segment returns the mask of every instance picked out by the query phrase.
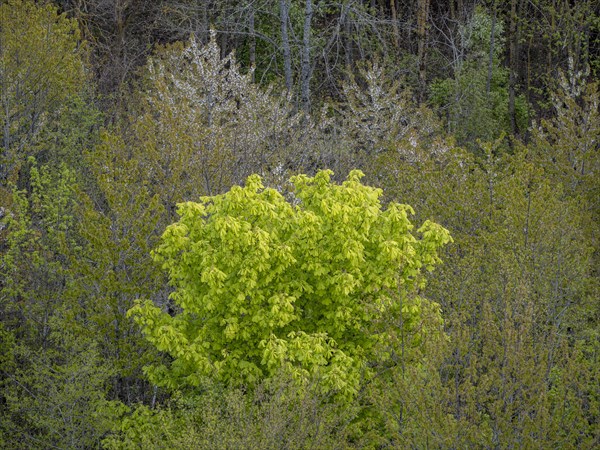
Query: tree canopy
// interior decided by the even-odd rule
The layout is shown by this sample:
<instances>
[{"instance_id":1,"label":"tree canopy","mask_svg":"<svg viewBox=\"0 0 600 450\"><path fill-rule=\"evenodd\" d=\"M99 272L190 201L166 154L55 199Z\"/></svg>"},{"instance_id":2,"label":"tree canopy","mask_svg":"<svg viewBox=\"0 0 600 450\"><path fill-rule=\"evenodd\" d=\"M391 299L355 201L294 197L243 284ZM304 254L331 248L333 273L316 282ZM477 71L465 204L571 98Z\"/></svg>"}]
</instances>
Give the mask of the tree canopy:
<instances>
[{"instance_id":1,"label":"tree canopy","mask_svg":"<svg viewBox=\"0 0 600 450\"><path fill-rule=\"evenodd\" d=\"M408 215L413 211L409 206L391 203L384 210L380 202L381 190L360 184L361 171L352 171L341 185L332 184L329 171L321 171L313 178L301 174L292 178L293 192L289 201L274 189L263 187L259 176L248 177L245 187L234 187L226 194L202 198L200 203L188 202L179 205L180 220L167 228L153 257L167 271L174 291L170 296L179 309L172 316L149 301L137 304L130 312L142 327L146 336L159 350L168 352L174 359L170 367L154 367L148 372L154 382L176 388L182 385L199 386L203 377L210 376L236 384L253 383L287 368L297 377L318 374L324 378L324 389L356 395L360 379L371 375L367 364L389 359L395 349L389 342L399 342L401 334L419 328L421 333L436 332L439 323L424 321L423 309L434 309L437 321L441 320L439 306L420 297L416 290L424 284L423 270L430 270L439 262L438 251L451 240L449 232L439 225L427 220L418 231L420 238L414 237ZM405 342L408 348L416 342Z\"/></svg>"}]
</instances>

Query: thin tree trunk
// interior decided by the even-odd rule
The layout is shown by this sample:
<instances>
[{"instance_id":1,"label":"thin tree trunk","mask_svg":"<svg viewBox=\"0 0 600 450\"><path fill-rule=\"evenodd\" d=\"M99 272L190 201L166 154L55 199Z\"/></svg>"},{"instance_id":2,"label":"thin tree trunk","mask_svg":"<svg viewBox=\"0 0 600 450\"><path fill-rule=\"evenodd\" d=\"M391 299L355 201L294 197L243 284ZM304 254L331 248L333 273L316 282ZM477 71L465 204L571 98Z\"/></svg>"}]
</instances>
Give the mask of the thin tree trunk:
<instances>
[{"instance_id":1,"label":"thin tree trunk","mask_svg":"<svg viewBox=\"0 0 600 450\"><path fill-rule=\"evenodd\" d=\"M430 0L419 0L418 4L417 19L418 58L419 70L419 101L423 101L426 87L426 53L427 47L426 43L427 37L427 21L429 12Z\"/></svg>"},{"instance_id":2,"label":"thin tree trunk","mask_svg":"<svg viewBox=\"0 0 600 450\"><path fill-rule=\"evenodd\" d=\"M392 16L392 22L394 37L394 45L398 48L400 45L400 37L398 25L398 21L396 4L396 0L390 0L390 5Z\"/></svg>"},{"instance_id":3,"label":"thin tree trunk","mask_svg":"<svg viewBox=\"0 0 600 450\"><path fill-rule=\"evenodd\" d=\"M351 25L349 17L349 11L346 9L344 12L344 8L348 8L348 6L343 6L341 16L343 17L343 21L345 44L345 56L346 70L351 72L353 65L353 45L351 29Z\"/></svg>"},{"instance_id":4,"label":"thin tree trunk","mask_svg":"<svg viewBox=\"0 0 600 450\"><path fill-rule=\"evenodd\" d=\"M281 30L282 46L284 61L284 69L285 85L288 92L290 92L292 88L292 80L291 57L291 52L288 31L287 27L289 19L289 0L280 0L280 18Z\"/></svg>"},{"instance_id":5,"label":"thin tree trunk","mask_svg":"<svg viewBox=\"0 0 600 450\"><path fill-rule=\"evenodd\" d=\"M549 9L550 13L550 26L549 35L552 36L548 39L547 58L547 68L546 73L553 77L555 70L553 62L554 43L551 37L556 35L556 14L555 16L556 8L556 0L553 0L551 9Z\"/></svg>"},{"instance_id":6,"label":"thin tree trunk","mask_svg":"<svg viewBox=\"0 0 600 450\"><path fill-rule=\"evenodd\" d=\"M313 11L312 4L312 0L306 0L305 7L305 15L303 35L303 47L301 69L301 96L302 106L307 115L310 111L310 91L311 63L310 56L311 34L311 26Z\"/></svg>"},{"instance_id":7,"label":"thin tree trunk","mask_svg":"<svg viewBox=\"0 0 600 450\"><path fill-rule=\"evenodd\" d=\"M249 51L249 61L252 68L251 76L254 83L255 80L255 73L254 69L256 68L256 45L255 22L255 15L254 6L255 5L251 4L249 14L249 32L250 36Z\"/></svg>"},{"instance_id":8,"label":"thin tree trunk","mask_svg":"<svg viewBox=\"0 0 600 450\"><path fill-rule=\"evenodd\" d=\"M497 14L496 9L496 2L494 1L492 5L492 20L490 42L489 56L488 67L488 71L486 85L486 96L489 97L491 87L491 83L493 68L494 47L495 43L495 34Z\"/></svg>"},{"instance_id":9,"label":"thin tree trunk","mask_svg":"<svg viewBox=\"0 0 600 450\"><path fill-rule=\"evenodd\" d=\"M200 31L201 35L199 37L201 42L204 46L210 39L210 26L208 22L208 1L203 1L202 4L202 12L201 10L202 17L199 18L202 25L202 27Z\"/></svg>"},{"instance_id":10,"label":"thin tree trunk","mask_svg":"<svg viewBox=\"0 0 600 450\"><path fill-rule=\"evenodd\" d=\"M464 7L463 0L457 0L457 6L456 10L457 18L459 18L463 17L464 13Z\"/></svg>"},{"instance_id":11,"label":"thin tree trunk","mask_svg":"<svg viewBox=\"0 0 600 450\"><path fill-rule=\"evenodd\" d=\"M509 35L510 42L509 45L509 98L508 111L511 131L512 135L516 134L515 102L516 69L517 47L517 25L516 6L517 0L511 0Z\"/></svg>"}]
</instances>

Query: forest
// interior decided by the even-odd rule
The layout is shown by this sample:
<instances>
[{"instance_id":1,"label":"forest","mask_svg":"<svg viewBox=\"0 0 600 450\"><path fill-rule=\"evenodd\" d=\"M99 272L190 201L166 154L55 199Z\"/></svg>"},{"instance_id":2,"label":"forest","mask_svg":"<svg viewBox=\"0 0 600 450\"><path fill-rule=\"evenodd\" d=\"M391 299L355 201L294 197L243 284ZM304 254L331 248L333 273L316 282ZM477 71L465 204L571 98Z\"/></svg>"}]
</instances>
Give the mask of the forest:
<instances>
[{"instance_id":1,"label":"forest","mask_svg":"<svg viewBox=\"0 0 600 450\"><path fill-rule=\"evenodd\" d=\"M0 0L0 449L600 449L600 3L594 0Z\"/></svg>"}]
</instances>

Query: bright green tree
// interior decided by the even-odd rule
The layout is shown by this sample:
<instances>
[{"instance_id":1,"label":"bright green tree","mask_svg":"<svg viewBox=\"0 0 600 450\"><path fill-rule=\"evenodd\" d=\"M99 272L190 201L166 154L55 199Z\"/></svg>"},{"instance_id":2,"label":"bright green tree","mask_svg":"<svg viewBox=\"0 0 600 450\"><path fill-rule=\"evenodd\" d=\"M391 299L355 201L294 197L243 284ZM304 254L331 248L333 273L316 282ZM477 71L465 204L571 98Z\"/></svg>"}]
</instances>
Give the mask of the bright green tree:
<instances>
[{"instance_id":1,"label":"bright green tree","mask_svg":"<svg viewBox=\"0 0 600 450\"><path fill-rule=\"evenodd\" d=\"M140 302L130 310L149 341L174 359L170 366L150 366L146 371L153 382L175 388L200 385L205 377L213 377L231 384L252 384L285 370L302 379L312 375L322 378L322 390L350 397L356 394L362 378L371 378L376 364L394 360L401 354L402 363L410 363L411 349L419 345L428 332L435 333L441 319L438 305L418 296L418 289L424 285L424 272L439 262L437 251L451 239L447 230L427 220L418 231L423 236L418 240L412 233L413 226L407 217L413 208L391 202L384 211L379 200L382 191L360 184L361 171L353 171L342 185L331 184L329 171L321 171L313 178L303 175L293 177L294 193L291 203L274 189L264 188L258 175L249 177L245 187L234 187L226 194L202 198L200 203L187 202L179 205L180 220L167 228L153 256L169 274L174 290L172 298L180 310L173 317L149 301Z\"/></svg>"}]
</instances>

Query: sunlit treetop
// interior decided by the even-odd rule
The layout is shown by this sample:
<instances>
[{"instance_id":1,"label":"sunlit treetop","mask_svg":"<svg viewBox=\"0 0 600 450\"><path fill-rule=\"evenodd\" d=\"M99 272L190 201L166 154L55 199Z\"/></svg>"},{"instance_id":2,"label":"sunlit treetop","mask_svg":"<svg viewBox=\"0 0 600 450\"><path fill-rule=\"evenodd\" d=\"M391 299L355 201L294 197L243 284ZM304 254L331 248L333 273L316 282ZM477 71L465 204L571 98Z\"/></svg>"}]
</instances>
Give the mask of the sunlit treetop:
<instances>
[{"instance_id":1,"label":"sunlit treetop","mask_svg":"<svg viewBox=\"0 0 600 450\"><path fill-rule=\"evenodd\" d=\"M313 178L303 175L293 177L294 195L290 202L277 191L263 186L259 176L250 176L244 187L235 186L226 194L201 198L199 203L187 202L179 205L180 220L166 229L153 257L168 273L174 290L171 297L180 309L173 317L148 301L140 302L130 311L150 342L174 358L170 367L160 366L147 368L152 382L175 388L199 385L207 375L232 384L252 384L287 369L298 378L314 375L322 377L324 390L351 396L357 392L361 377L370 375L373 362L389 358L390 345L404 332L419 329L421 334L440 324L439 308L416 295L416 290L424 285L423 271L439 263L438 250L451 240L448 230L427 220L415 235L408 217L412 210L410 206L391 203L384 210L380 202L381 190L362 185L360 171L352 171L341 185L332 184L329 171L321 171ZM436 311L434 323L424 323L423 309ZM421 338L414 334L409 345L418 345Z\"/></svg>"}]
</instances>

